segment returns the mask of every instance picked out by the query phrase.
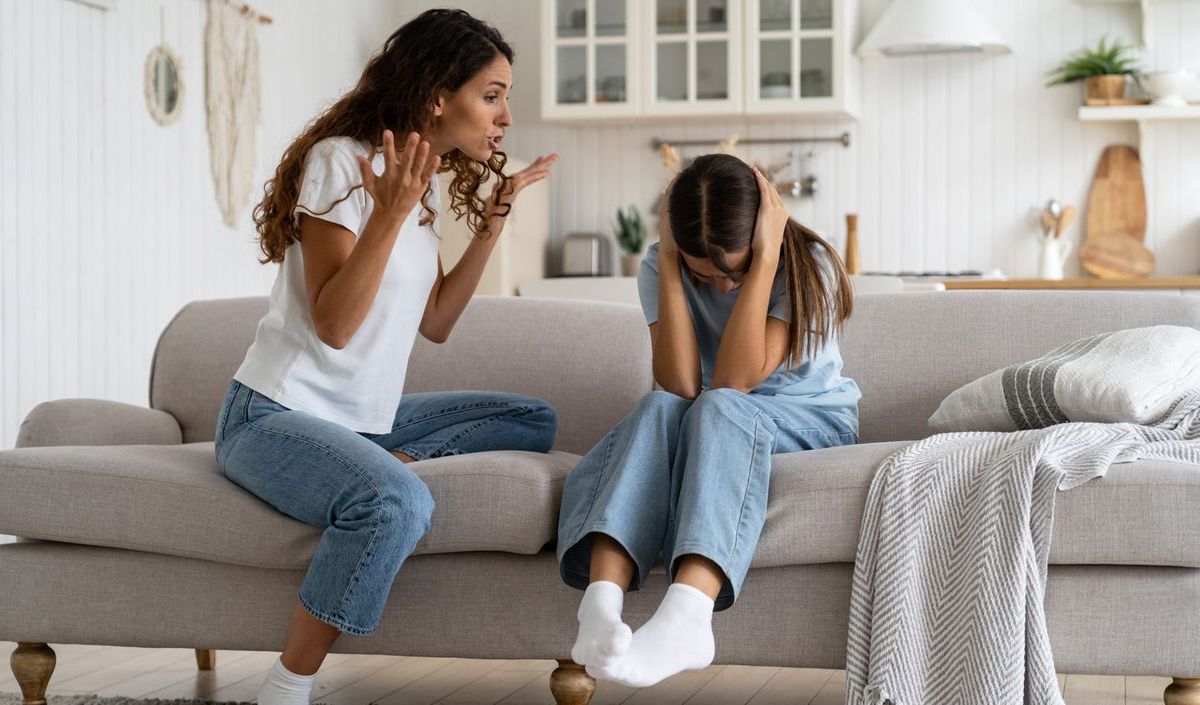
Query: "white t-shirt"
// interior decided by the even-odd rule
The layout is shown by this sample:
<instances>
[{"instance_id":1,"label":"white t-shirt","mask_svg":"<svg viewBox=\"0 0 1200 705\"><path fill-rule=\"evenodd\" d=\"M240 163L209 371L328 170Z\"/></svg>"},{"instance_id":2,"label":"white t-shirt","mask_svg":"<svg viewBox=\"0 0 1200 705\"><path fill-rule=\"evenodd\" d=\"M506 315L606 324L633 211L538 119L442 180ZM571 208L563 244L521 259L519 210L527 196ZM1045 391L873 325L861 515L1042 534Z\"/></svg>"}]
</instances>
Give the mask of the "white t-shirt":
<instances>
[{"instance_id":1,"label":"white t-shirt","mask_svg":"<svg viewBox=\"0 0 1200 705\"><path fill-rule=\"evenodd\" d=\"M290 409L303 411L362 433L390 433L404 384L408 360L438 268L438 238L432 225L419 225L423 209L419 202L404 222L390 256L376 298L360 327L341 351L328 346L316 335L307 302L302 249L298 243L288 248L272 289L268 313L259 321L255 339L234 379ZM360 187L343 200L332 206L362 180L355 157L372 155L371 145L345 136L320 140L306 157L295 217L302 213L341 225L359 237L373 209L372 198ZM435 213L441 209L436 176L429 202ZM383 155L375 153L372 160L376 173L382 173Z\"/></svg>"}]
</instances>

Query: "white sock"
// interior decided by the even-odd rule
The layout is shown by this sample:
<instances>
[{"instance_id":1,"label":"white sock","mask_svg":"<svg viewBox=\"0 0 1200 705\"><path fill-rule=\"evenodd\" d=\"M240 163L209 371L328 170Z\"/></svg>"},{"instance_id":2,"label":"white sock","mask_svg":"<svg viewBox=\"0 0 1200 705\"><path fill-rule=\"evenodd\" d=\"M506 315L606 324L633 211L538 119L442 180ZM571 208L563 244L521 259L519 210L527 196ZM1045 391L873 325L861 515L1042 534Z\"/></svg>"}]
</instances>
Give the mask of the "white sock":
<instances>
[{"instance_id":1,"label":"white sock","mask_svg":"<svg viewBox=\"0 0 1200 705\"><path fill-rule=\"evenodd\" d=\"M648 687L682 671L703 669L712 663L715 649L711 623L714 601L697 588L676 582L670 586L661 604L651 619L634 633L629 649L610 666L587 666L586 671L594 677L608 679L635 688Z\"/></svg>"},{"instance_id":2,"label":"white sock","mask_svg":"<svg viewBox=\"0 0 1200 705\"><path fill-rule=\"evenodd\" d=\"M259 689L257 700L258 705L309 705L313 684L316 674L308 675L301 675L290 672L283 664L281 660L276 660Z\"/></svg>"},{"instance_id":3,"label":"white sock","mask_svg":"<svg viewBox=\"0 0 1200 705\"><path fill-rule=\"evenodd\" d=\"M622 615L624 591L618 584L608 581L595 581L586 589L577 613L579 628L577 639L571 651L572 658L577 664L604 666L610 665L628 649L632 635L630 628L622 622Z\"/></svg>"}]
</instances>

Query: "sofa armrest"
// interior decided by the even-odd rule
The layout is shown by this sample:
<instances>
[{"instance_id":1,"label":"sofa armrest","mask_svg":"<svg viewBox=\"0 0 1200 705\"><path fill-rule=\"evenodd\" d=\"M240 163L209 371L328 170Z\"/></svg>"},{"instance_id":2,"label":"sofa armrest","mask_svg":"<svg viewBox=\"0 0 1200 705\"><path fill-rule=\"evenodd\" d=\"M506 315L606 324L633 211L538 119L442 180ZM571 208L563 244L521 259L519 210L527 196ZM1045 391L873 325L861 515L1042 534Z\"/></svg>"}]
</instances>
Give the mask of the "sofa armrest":
<instances>
[{"instance_id":1,"label":"sofa armrest","mask_svg":"<svg viewBox=\"0 0 1200 705\"><path fill-rule=\"evenodd\" d=\"M87 399L66 399L41 403L32 409L22 423L17 436L16 447L30 447L76 445L159 445L178 444L182 442L182 432L175 417L163 411L105 400Z\"/></svg>"}]
</instances>

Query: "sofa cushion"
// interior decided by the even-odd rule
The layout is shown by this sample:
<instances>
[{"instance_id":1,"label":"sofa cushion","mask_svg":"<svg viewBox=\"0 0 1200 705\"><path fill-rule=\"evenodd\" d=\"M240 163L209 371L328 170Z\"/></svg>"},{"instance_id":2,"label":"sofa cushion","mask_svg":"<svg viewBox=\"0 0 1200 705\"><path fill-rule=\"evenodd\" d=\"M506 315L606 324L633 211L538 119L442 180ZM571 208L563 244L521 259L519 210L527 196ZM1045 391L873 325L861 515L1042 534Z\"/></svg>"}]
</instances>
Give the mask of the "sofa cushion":
<instances>
[{"instance_id":1,"label":"sofa cushion","mask_svg":"<svg viewBox=\"0 0 1200 705\"><path fill-rule=\"evenodd\" d=\"M211 442L171 446L54 447L0 451L0 532L33 538L140 550L258 567L300 569L307 567L321 531L286 517L224 478L214 463ZM1052 564L1095 564L1200 567L1200 467L1152 461L1113 465L1108 475L1057 496L1050 560ZM413 469L428 483L437 506L430 531L417 546L414 554L477 551L535 554L554 538L563 478L579 459L567 453L540 454L508 451L442 458L414 464ZM775 456L767 520L753 563L755 567L853 561L866 497L876 467L908 442L887 442L832 448Z\"/></svg>"},{"instance_id":2,"label":"sofa cushion","mask_svg":"<svg viewBox=\"0 0 1200 705\"><path fill-rule=\"evenodd\" d=\"M1112 465L1107 475L1057 495L1049 562L1053 564L1092 564L1200 567L1200 466L1151 461ZM767 519L753 563L754 567L853 561L868 489L875 470L888 455L908 445L905 441L848 446L781 455L774 458Z\"/></svg>"},{"instance_id":3,"label":"sofa cushion","mask_svg":"<svg viewBox=\"0 0 1200 705\"><path fill-rule=\"evenodd\" d=\"M131 549L265 568L303 569L308 565L322 531L287 517L223 477L215 462L212 442L176 445L70 446L0 451L0 533L39 539ZM414 554L481 551L535 554L555 537L557 512L564 477L579 459L572 454L505 451L445 457L413 464L413 470L427 483L437 506L429 533L418 543Z\"/></svg>"}]
</instances>

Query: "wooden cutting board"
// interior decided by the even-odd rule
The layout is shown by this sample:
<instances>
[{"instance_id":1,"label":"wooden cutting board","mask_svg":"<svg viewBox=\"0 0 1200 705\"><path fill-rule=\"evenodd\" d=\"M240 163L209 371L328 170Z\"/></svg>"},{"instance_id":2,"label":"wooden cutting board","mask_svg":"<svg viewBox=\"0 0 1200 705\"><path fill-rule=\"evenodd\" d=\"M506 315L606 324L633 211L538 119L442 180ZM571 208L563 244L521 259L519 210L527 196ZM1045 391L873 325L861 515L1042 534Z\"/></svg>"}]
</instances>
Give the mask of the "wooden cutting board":
<instances>
[{"instance_id":1,"label":"wooden cutting board","mask_svg":"<svg viewBox=\"0 0 1200 705\"><path fill-rule=\"evenodd\" d=\"M1087 240L1081 248L1080 255L1081 266L1088 272L1101 279L1126 279L1147 277L1154 272L1156 264L1154 255L1139 241L1126 234L1114 234L1107 237Z\"/></svg>"},{"instance_id":2,"label":"wooden cutting board","mask_svg":"<svg viewBox=\"0 0 1200 705\"><path fill-rule=\"evenodd\" d=\"M1136 149L1125 145L1114 145L1106 148L1096 169L1088 201L1088 209L1086 221L1086 238L1088 242L1098 241L1112 235L1126 235L1140 242L1144 242L1146 226L1146 201L1139 156Z\"/></svg>"}]
</instances>

